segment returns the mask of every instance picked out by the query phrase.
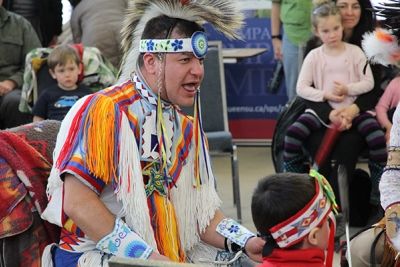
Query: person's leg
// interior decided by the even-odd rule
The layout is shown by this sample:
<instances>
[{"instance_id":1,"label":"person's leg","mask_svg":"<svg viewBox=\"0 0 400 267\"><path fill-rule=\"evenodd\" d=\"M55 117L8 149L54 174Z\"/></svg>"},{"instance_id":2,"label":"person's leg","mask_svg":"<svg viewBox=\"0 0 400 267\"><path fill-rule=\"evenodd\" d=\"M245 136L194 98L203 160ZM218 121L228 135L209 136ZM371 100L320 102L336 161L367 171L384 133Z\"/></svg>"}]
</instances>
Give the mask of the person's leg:
<instances>
[{"instance_id":1,"label":"person's leg","mask_svg":"<svg viewBox=\"0 0 400 267\"><path fill-rule=\"evenodd\" d=\"M284 141L284 151L283 155L284 165L284 171L290 172L294 172L303 173L308 171L304 164L305 158L303 153L303 149L305 142L312 132L320 129L322 125L316 116L310 113L306 112L299 117L290 127L289 125Z\"/></svg>"},{"instance_id":2,"label":"person's leg","mask_svg":"<svg viewBox=\"0 0 400 267\"><path fill-rule=\"evenodd\" d=\"M32 115L27 113L20 112L18 108L21 96L21 90L15 89L10 92L2 97L0 105L0 129L12 128L20 125L32 122Z\"/></svg>"},{"instance_id":3,"label":"person's leg","mask_svg":"<svg viewBox=\"0 0 400 267\"><path fill-rule=\"evenodd\" d=\"M370 228L353 238L350 243L350 248L352 263L353 266L361 267L365 267L373 265L377 267L381 266L382 261L384 252L384 247L385 233L381 233L383 230L375 228ZM374 262L371 261L371 252L374 251L375 255Z\"/></svg>"},{"instance_id":4,"label":"person's leg","mask_svg":"<svg viewBox=\"0 0 400 267\"><path fill-rule=\"evenodd\" d=\"M299 58L300 56L299 51L299 47L291 42L284 33L282 41L282 49L283 59L284 73L286 90L288 98L288 102L296 96L296 88L297 80L300 68L300 62Z\"/></svg>"},{"instance_id":5,"label":"person's leg","mask_svg":"<svg viewBox=\"0 0 400 267\"><path fill-rule=\"evenodd\" d=\"M369 166L371 181L371 194L370 203L376 206L379 206L380 202L379 184L383 169L386 164L387 156L387 152L385 136L383 131L375 117L365 111L364 113L362 113L353 120L353 124L357 127L358 132L364 137L367 143L369 151Z\"/></svg>"}]
</instances>

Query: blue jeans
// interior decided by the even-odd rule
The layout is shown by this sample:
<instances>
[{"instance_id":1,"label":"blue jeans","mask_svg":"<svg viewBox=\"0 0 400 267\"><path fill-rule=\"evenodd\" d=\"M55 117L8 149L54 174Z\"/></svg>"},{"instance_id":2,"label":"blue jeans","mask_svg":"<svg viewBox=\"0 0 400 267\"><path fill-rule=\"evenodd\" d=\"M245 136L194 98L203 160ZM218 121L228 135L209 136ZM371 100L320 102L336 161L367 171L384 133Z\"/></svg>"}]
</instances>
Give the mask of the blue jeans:
<instances>
[{"instance_id":1,"label":"blue jeans","mask_svg":"<svg viewBox=\"0 0 400 267\"><path fill-rule=\"evenodd\" d=\"M283 35L282 44L283 64L284 68L285 82L286 90L288 98L288 101L292 100L296 95L296 87L298 76L303 59L303 45L296 45L291 42L290 41L285 34Z\"/></svg>"},{"instance_id":2,"label":"blue jeans","mask_svg":"<svg viewBox=\"0 0 400 267\"><path fill-rule=\"evenodd\" d=\"M61 249L56 246L53 246L52 248L53 262L54 266L57 267L76 267L78 263L79 257L84 253L75 253L66 251Z\"/></svg>"}]
</instances>

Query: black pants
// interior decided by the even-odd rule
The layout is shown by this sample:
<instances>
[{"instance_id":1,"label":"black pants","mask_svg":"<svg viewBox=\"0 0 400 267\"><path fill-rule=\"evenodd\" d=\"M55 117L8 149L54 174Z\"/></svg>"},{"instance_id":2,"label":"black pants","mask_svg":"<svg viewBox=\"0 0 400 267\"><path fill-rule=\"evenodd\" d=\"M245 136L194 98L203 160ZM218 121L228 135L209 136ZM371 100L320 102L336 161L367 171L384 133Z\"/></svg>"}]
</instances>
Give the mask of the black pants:
<instances>
[{"instance_id":1,"label":"black pants","mask_svg":"<svg viewBox=\"0 0 400 267\"><path fill-rule=\"evenodd\" d=\"M0 128L1 130L14 127L32 122L32 115L27 113L23 113L18 110L18 108L21 96L21 89L15 89L0 98Z\"/></svg>"},{"instance_id":2,"label":"black pants","mask_svg":"<svg viewBox=\"0 0 400 267\"><path fill-rule=\"evenodd\" d=\"M331 153L327 158L324 165L319 167L319 171L330 181L338 201L339 200L339 196L337 178L337 171L336 167L339 165L344 165L347 171L348 183L351 184L356 165L359 157L368 147L363 137L358 133L356 128L352 127L350 130L342 132L336 141ZM313 133L307 141L306 148L314 158L322 141L325 131L325 127L319 131ZM333 159L336 164L335 165L331 165Z\"/></svg>"}]
</instances>

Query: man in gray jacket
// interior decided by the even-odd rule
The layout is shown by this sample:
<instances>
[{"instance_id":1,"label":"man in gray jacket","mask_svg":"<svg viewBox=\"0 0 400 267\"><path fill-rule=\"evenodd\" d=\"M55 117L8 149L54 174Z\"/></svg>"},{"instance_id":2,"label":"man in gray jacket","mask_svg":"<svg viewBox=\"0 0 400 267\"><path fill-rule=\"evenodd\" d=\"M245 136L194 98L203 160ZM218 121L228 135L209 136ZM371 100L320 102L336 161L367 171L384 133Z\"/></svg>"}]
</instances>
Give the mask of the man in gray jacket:
<instances>
[{"instance_id":1,"label":"man in gray jacket","mask_svg":"<svg viewBox=\"0 0 400 267\"><path fill-rule=\"evenodd\" d=\"M2 5L4 0L0 0L0 87L0 129L10 128L33 121L31 115L19 112L18 107L21 94L21 90L23 82L23 75L25 64L25 58L28 52L35 48L42 47L38 37L30 23L22 17L14 13L7 11Z\"/></svg>"}]
</instances>

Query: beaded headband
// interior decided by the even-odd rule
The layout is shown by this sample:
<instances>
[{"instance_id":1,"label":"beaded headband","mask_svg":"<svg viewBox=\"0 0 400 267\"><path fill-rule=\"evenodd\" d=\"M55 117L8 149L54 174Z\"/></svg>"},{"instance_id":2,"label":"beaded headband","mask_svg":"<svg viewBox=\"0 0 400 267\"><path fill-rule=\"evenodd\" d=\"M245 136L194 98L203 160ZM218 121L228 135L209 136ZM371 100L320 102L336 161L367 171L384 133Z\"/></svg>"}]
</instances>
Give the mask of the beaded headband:
<instances>
[{"instance_id":1,"label":"beaded headband","mask_svg":"<svg viewBox=\"0 0 400 267\"><path fill-rule=\"evenodd\" d=\"M337 206L332 189L325 177L324 177L313 169L310 172L310 176L315 178L316 194L305 207L286 220L270 228L269 230L273 238L280 248L287 248L299 242L309 234L312 229L320 225L327 217L331 211L337 212Z\"/></svg>"},{"instance_id":2,"label":"beaded headband","mask_svg":"<svg viewBox=\"0 0 400 267\"><path fill-rule=\"evenodd\" d=\"M158 52L174 53L181 52L191 52L198 58L204 58L207 52L208 48L208 42L205 33L200 31L195 31L191 37L192 38L174 39L142 39L140 42L140 47L139 51L142 53L145 52L157 53Z\"/></svg>"},{"instance_id":3,"label":"beaded headband","mask_svg":"<svg viewBox=\"0 0 400 267\"><path fill-rule=\"evenodd\" d=\"M137 61L140 51L143 47L147 51L147 45L150 41L141 40L142 35L147 23L152 19L161 16L165 16L194 22L201 26L206 23L210 24L217 30L229 38L240 38L240 34L239 30L243 24L243 13L239 10L239 0L136 0L130 0L121 32L123 37L122 44L124 53L120 73L119 81L124 81L129 78L131 73L137 68ZM187 46L190 51L195 53L196 57L203 57L207 50L204 36L198 34L191 38L192 44L182 39L178 39L178 43L172 47L173 39L170 45L167 45L167 52L171 52L182 44L182 47ZM163 46L165 50L164 44L158 44L159 47Z\"/></svg>"}]
</instances>

